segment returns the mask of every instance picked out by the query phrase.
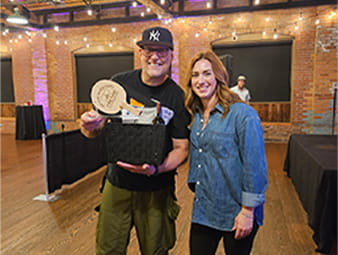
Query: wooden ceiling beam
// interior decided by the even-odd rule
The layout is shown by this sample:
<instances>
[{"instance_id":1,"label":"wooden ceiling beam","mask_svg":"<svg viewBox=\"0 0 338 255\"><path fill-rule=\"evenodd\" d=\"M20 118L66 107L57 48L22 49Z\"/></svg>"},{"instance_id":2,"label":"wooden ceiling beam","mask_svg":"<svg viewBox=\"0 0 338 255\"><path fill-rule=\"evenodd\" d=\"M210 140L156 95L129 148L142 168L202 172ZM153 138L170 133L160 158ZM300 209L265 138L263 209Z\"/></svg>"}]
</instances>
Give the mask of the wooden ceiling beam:
<instances>
[{"instance_id":1,"label":"wooden ceiling beam","mask_svg":"<svg viewBox=\"0 0 338 255\"><path fill-rule=\"evenodd\" d=\"M138 2L148 8L150 8L153 14L142 17L140 16L130 16L130 11L133 1L116 2L110 3L93 4L92 9L98 11L95 19L76 21L75 17L76 12L85 11L85 6L67 7L48 9L37 11L31 11L35 16L43 15L43 24L31 23L30 26L37 29L50 28L53 24L48 23L48 15L55 13L69 13L69 18L68 22L55 23L61 27L72 27L96 25L104 24L125 23L145 21L155 19L160 15L165 19L170 17L191 16L213 15L243 12L251 12L256 11L281 9L307 7L332 4L336 4L336 0L305 0L301 1L289 0L287 2L255 5L253 4L252 0L248 0L248 5L245 6L222 8L217 7L217 0L213 0L213 8L202 10L188 11L184 9L184 0L178 0L178 12L170 12L166 6L162 6L158 4L157 0L138 0ZM125 8L124 17L105 18L103 20L99 10L108 9L111 8ZM1 13L4 18L9 15L7 14Z\"/></svg>"},{"instance_id":2,"label":"wooden ceiling beam","mask_svg":"<svg viewBox=\"0 0 338 255\"><path fill-rule=\"evenodd\" d=\"M144 21L145 20L156 19L158 15L148 15L144 17L133 16L125 17L110 18L104 19L89 20L85 21L85 20L81 21L67 22L56 23L60 27L77 27L95 25L116 24L127 23ZM52 28L54 24L49 23L47 24L41 25L37 24L31 25L35 28L40 29Z\"/></svg>"},{"instance_id":3,"label":"wooden ceiling beam","mask_svg":"<svg viewBox=\"0 0 338 255\"><path fill-rule=\"evenodd\" d=\"M172 17L172 15L166 7L159 4L158 3L158 2L150 0L138 0L138 2L142 4L146 7L152 9L150 10L158 16L160 15L163 17L161 18L167 19Z\"/></svg>"},{"instance_id":4,"label":"wooden ceiling beam","mask_svg":"<svg viewBox=\"0 0 338 255\"><path fill-rule=\"evenodd\" d=\"M180 15L189 16L197 16L210 15L225 14L243 12L248 12L268 10L295 8L314 6L336 4L336 0L305 0L303 1L291 1L280 3L263 4L257 5L252 5L236 7L216 8L201 10L189 11L185 11Z\"/></svg>"},{"instance_id":5,"label":"wooden ceiling beam","mask_svg":"<svg viewBox=\"0 0 338 255\"><path fill-rule=\"evenodd\" d=\"M51 8L42 10L36 10L30 11L36 15L48 14L59 13L71 12L72 11L77 12L81 11L86 10L86 6L84 5L80 5L82 6L64 7ZM105 3L97 4L93 4L90 6L94 9L104 9L121 8L131 6L133 1L125 1L121 2Z\"/></svg>"}]
</instances>

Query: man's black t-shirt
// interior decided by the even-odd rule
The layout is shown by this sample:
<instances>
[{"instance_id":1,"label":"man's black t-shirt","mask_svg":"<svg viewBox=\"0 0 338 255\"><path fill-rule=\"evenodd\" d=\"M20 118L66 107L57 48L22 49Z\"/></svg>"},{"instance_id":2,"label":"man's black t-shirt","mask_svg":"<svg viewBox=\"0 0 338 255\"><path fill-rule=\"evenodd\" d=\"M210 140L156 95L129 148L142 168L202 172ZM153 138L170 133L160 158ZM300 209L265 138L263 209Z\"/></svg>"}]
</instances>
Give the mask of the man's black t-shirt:
<instances>
[{"instance_id":1,"label":"man's black t-shirt","mask_svg":"<svg viewBox=\"0 0 338 255\"><path fill-rule=\"evenodd\" d=\"M184 95L182 90L173 80L169 78L161 85L154 87L144 84L141 79L141 70L135 70L114 75L111 79L122 85L126 91L128 96L128 101L134 100L146 107L154 107L155 103L150 99L154 99L160 102L167 122L167 126L170 137L178 139L187 139L189 135L188 127L189 119L188 114L184 107L183 101L184 99ZM123 169L112 163L108 163L106 175L111 184L121 188L136 191L149 191L158 190L170 185L174 185L174 176L176 172L175 170L154 176L149 177L145 175L132 173L127 170Z\"/></svg>"}]
</instances>

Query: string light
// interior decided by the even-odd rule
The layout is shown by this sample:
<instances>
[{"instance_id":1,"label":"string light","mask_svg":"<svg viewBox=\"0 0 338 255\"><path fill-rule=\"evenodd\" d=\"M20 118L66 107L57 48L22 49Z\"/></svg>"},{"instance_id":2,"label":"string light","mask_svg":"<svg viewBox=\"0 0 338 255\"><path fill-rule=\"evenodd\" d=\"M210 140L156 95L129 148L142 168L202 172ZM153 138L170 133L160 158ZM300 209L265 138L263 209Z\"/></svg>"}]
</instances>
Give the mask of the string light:
<instances>
[{"instance_id":1,"label":"string light","mask_svg":"<svg viewBox=\"0 0 338 255\"><path fill-rule=\"evenodd\" d=\"M160 0L160 4L163 5L165 4L165 0Z\"/></svg>"},{"instance_id":2,"label":"string light","mask_svg":"<svg viewBox=\"0 0 338 255\"><path fill-rule=\"evenodd\" d=\"M300 21L302 21L303 20L303 16L301 11L298 19Z\"/></svg>"},{"instance_id":3,"label":"string light","mask_svg":"<svg viewBox=\"0 0 338 255\"><path fill-rule=\"evenodd\" d=\"M209 2L206 3L206 8L210 9L211 7L211 3Z\"/></svg>"},{"instance_id":4,"label":"string light","mask_svg":"<svg viewBox=\"0 0 338 255\"><path fill-rule=\"evenodd\" d=\"M87 14L90 16L92 16L93 12L91 8L90 7L87 11Z\"/></svg>"},{"instance_id":5,"label":"string light","mask_svg":"<svg viewBox=\"0 0 338 255\"><path fill-rule=\"evenodd\" d=\"M278 35L277 30L275 27L274 31L275 31L272 36L274 39L278 39L279 37L279 33ZM292 24L291 22L286 24L282 25L277 26L280 28L285 28ZM335 15L336 17L336 12L332 11L331 13L330 11L329 18L331 18L332 19ZM299 18L298 16L297 20L304 20L304 16L303 13L300 13ZM296 23L292 23L295 24L294 27L295 30L299 30L300 29L300 25ZM316 19L315 24L319 24L320 22L320 20L317 13L316 17L318 17L318 19ZM266 17L265 20L266 22L270 22L272 20L270 17ZM262 31L262 36L266 36L268 34L264 31ZM238 37L236 34L233 39L239 38ZM220 38L225 35L220 35L217 37L221 37ZM218 18L220 19L224 19L224 17L222 18ZM212 23L211 21L208 22ZM202 29L205 30L205 28ZM290 29L289 32L290 34Z\"/></svg>"},{"instance_id":6,"label":"string light","mask_svg":"<svg viewBox=\"0 0 338 255\"><path fill-rule=\"evenodd\" d=\"M320 24L320 20L318 16L318 12L316 12L316 19L315 24L318 25Z\"/></svg>"},{"instance_id":7,"label":"string light","mask_svg":"<svg viewBox=\"0 0 338 255\"><path fill-rule=\"evenodd\" d=\"M237 34L235 33L237 32L232 32L232 40L236 41L238 38Z\"/></svg>"},{"instance_id":8,"label":"string light","mask_svg":"<svg viewBox=\"0 0 338 255\"><path fill-rule=\"evenodd\" d=\"M260 0L255 0L254 4L257 5L259 5L260 4Z\"/></svg>"},{"instance_id":9,"label":"string light","mask_svg":"<svg viewBox=\"0 0 338 255\"><path fill-rule=\"evenodd\" d=\"M277 30L285 30L289 32L287 33L292 33L292 31L298 31L301 27L299 21L302 20L302 21L307 20L315 25L321 24L321 20L324 15L329 19L333 19L336 15L336 11L331 9L331 11L327 11L327 14L321 13L320 17L318 13L317 13L311 17L307 16L308 15L304 16L302 12L300 12L298 17L296 17L296 21L285 22L281 24L274 24L277 25L273 31L274 31L270 37L272 36L273 39L278 39L279 37ZM267 38L268 33L264 30L269 28L263 28L255 27L256 32L251 29L248 33L248 27L242 27L240 28L236 28L236 30L239 29L238 34L235 32L231 32L232 40L236 41L242 34L253 33L261 33L263 37ZM212 33L217 31L210 30L210 27L203 27L196 25L189 19L187 24L196 27L204 32L211 31L211 33L208 33L208 36L217 36ZM10 43L13 43L13 40L16 43L26 35L31 37L31 32L27 31L21 35L21 34L16 36L19 39L13 39ZM176 20L181 23L186 23L186 19L180 17ZM37 34L40 34L42 37L47 38L46 32L39 31ZM9 31L8 28L0 34L5 37ZM221 38L225 36L223 32L218 31L218 37ZM163 23L168 24L172 22L172 18L167 20L163 20ZM55 31L59 31L59 25L52 26ZM272 21L271 17L266 17L264 21L268 22ZM200 37L201 33L196 31L195 36L196 38ZM218 18L214 17L215 20L224 20L225 17ZM208 24L213 24L213 22L209 16ZM112 47L112 44L105 42L106 46ZM111 28L112 32L116 32L116 27ZM86 36L83 39L84 43L88 40ZM58 46L61 42L57 39L56 43ZM27 38L28 43L32 41L31 38ZM158 15L158 19L162 19L162 15ZM145 11L140 14L145 16ZM240 17L237 20L239 21L243 19ZM65 44L68 44L68 41L64 41ZM147 13L151 9L147 8ZM227 29L231 29L231 26L226 28ZM134 43L136 42L136 39L133 39ZM86 47L89 47L88 44L86 44ZM280 22L278 19L276 22ZM33 31L33 36L35 35Z\"/></svg>"},{"instance_id":10,"label":"string light","mask_svg":"<svg viewBox=\"0 0 338 255\"><path fill-rule=\"evenodd\" d=\"M135 0L132 4L133 7L136 7L137 6L137 2Z\"/></svg>"},{"instance_id":11,"label":"string light","mask_svg":"<svg viewBox=\"0 0 338 255\"><path fill-rule=\"evenodd\" d=\"M150 13L151 9L148 7L147 6L146 12L149 13Z\"/></svg>"},{"instance_id":12,"label":"string light","mask_svg":"<svg viewBox=\"0 0 338 255\"><path fill-rule=\"evenodd\" d=\"M336 16L336 12L335 11L331 11L331 13L329 15L329 19L331 19L335 17Z\"/></svg>"}]
</instances>

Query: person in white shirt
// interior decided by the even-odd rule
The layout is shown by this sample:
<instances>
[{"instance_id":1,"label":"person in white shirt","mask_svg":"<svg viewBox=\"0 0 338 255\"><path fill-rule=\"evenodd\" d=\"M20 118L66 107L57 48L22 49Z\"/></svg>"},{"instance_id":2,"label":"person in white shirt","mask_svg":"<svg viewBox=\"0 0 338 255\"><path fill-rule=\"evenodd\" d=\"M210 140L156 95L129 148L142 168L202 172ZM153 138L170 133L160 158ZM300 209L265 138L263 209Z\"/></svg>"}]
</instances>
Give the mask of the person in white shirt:
<instances>
[{"instance_id":1,"label":"person in white shirt","mask_svg":"<svg viewBox=\"0 0 338 255\"><path fill-rule=\"evenodd\" d=\"M237 93L242 100L246 102L249 102L251 98L249 90L246 87L245 89L246 81L246 77L243 75L239 75L237 79L237 85L231 88L230 88L233 92Z\"/></svg>"}]
</instances>

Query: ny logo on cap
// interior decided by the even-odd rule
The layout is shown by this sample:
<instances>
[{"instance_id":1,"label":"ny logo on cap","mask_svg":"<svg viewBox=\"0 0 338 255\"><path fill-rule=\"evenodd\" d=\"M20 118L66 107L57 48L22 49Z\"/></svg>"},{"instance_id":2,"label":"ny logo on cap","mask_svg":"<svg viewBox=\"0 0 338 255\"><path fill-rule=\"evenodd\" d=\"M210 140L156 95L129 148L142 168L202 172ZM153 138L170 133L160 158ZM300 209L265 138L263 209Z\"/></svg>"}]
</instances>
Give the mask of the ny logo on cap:
<instances>
[{"instance_id":1,"label":"ny logo on cap","mask_svg":"<svg viewBox=\"0 0 338 255\"><path fill-rule=\"evenodd\" d=\"M158 30L153 30L150 32L149 39L151 41L159 41L160 33Z\"/></svg>"}]
</instances>

